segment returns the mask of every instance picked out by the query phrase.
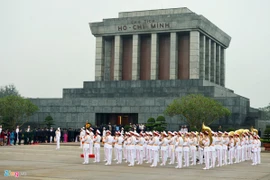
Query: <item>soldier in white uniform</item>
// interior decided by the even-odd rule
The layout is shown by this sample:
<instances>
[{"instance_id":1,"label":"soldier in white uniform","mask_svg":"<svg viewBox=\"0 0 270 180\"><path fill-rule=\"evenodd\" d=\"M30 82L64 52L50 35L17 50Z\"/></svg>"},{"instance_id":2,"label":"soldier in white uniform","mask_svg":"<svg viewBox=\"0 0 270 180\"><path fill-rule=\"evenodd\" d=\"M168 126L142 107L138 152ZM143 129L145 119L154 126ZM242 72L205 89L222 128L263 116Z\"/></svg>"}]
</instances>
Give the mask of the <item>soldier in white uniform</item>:
<instances>
[{"instance_id":1,"label":"soldier in white uniform","mask_svg":"<svg viewBox=\"0 0 270 180\"><path fill-rule=\"evenodd\" d=\"M183 152L183 148L184 140L183 140L181 131L180 130L175 138L175 148L176 156L178 164L175 168L182 168L182 164Z\"/></svg>"},{"instance_id":2,"label":"soldier in white uniform","mask_svg":"<svg viewBox=\"0 0 270 180\"><path fill-rule=\"evenodd\" d=\"M90 134L89 133L91 141L89 143L89 153L92 154L93 154L93 141L94 135L93 131L94 129L90 127L89 129L90 131L89 130Z\"/></svg>"},{"instance_id":3,"label":"soldier in white uniform","mask_svg":"<svg viewBox=\"0 0 270 180\"><path fill-rule=\"evenodd\" d=\"M210 146L209 148L210 144L210 140L208 132L204 132L204 136L205 135L202 141L203 146L204 150L205 165L206 166L202 169L207 170L210 168L210 161L209 163L210 159L210 152L209 154L210 150Z\"/></svg>"},{"instance_id":4,"label":"soldier in white uniform","mask_svg":"<svg viewBox=\"0 0 270 180\"><path fill-rule=\"evenodd\" d=\"M229 141L228 132L224 132L223 143L223 150L222 151L223 157L222 157L224 165L227 165L228 163L228 151Z\"/></svg>"},{"instance_id":5,"label":"soldier in white uniform","mask_svg":"<svg viewBox=\"0 0 270 180\"><path fill-rule=\"evenodd\" d=\"M184 138L183 148L184 158L184 167L189 167L189 154L190 148L189 144L190 142L189 137L189 133L185 133Z\"/></svg>"},{"instance_id":6,"label":"soldier in white uniform","mask_svg":"<svg viewBox=\"0 0 270 180\"><path fill-rule=\"evenodd\" d=\"M130 164L127 166L134 166L135 156L136 155L135 148L136 141L135 134L134 132L130 131L129 134L130 132L131 136L129 140L129 144L130 156Z\"/></svg>"},{"instance_id":7,"label":"soldier in white uniform","mask_svg":"<svg viewBox=\"0 0 270 180\"><path fill-rule=\"evenodd\" d=\"M197 161L196 156L196 151L197 139L196 134L195 132L191 132L190 144L191 158L191 163L192 161L191 165L196 165L196 159Z\"/></svg>"},{"instance_id":8,"label":"soldier in white uniform","mask_svg":"<svg viewBox=\"0 0 270 180\"><path fill-rule=\"evenodd\" d=\"M203 146L202 142L204 137L204 135L201 131L200 134L198 141L198 149L199 163L197 164L203 164L204 149Z\"/></svg>"},{"instance_id":9,"label":"soldier in white uniform","mask_svg":"<svg viewBox=\"0 0 270 180\"><path fill-rule=\"evenodd\" d=\"M214 139L216 140L216 144L215 148L216 146L217 158L218 163L217 161L217 167L222 166L222 153L223 145L222 132L220 131L218 131L218 136Z\"/></svg>"},{"instance_id":10,"label":"soldier in white uniform","mask_svg":"<svg viewBox=\"0 0 270 180\"><path fill-rule=\"evenodd\" d=\"M233 164L234 150L235 152L234 148L234 144L235 144L234 140L234 136L232 135L230 135L229 138L229 144L228 142L229 146L229 150L228 154L229 158L229 163L227 164Z\"/></svg>"},{"instance_id":11,"label":"soldier in white uniform","mask_svg":"<svg viewBox=\"0 0 270 180\"><path fill-rule=\"evenodd\" d=\"M61 132L59 127L58 127L55 133L56 137L57 146L56 149L60 149L60 142Z\"/></svg>"},{"instance_id":12,"label":"soldier in white uniform","mask_svg":"<svg viewBox=\"0 0 270 180\"><path fill-rule=\"evenodd\" d=\"M91 140L90 137L90 131L88 130L87 129L84 137L82 137L83 148L84 160L83 164L88 164L89 162L89 144Z\"/></svg>"},{"instance_id":13,"label":"soldier in white uniform","mask_svg":"<svg viewBox=\"0 0 270 180\"><path fill-rule=\"evenodd\" d=\"M257 134L257 141L258 143L257 148L258 146L257 153L257 164L261 164L261 143L260 138Z\"/></svg>"},{"instance_id":14,"label":"soldier in white uniform","mask_svg":"<svg viewBox=\"0 0 270 180\"><path fill-rule=\"evenodd\" d=\"M157 165L158 160L159 156L158 152L159 148L159 133L157 132L152 133L154 134L154 137L152 141L153 141L153 147L152 145L153 155L153 164L149 167L156 167Z\"/></svg>"},{"instance_id":15,"label":"soldier in white uniform","mask_svg":"<svg viewBox=\"0 0 270 180\"><path fill-rule=\"evenodd\" d=\"M15 141L19 142L19 126L17 126L16 131L17 136L17 140ZM1 132L0 131L0 133L1 133Z\"/></svg>"},{"instance_id":16,"label":"soldier in white uniform","mask_svg":"<svg viewBox=\"0 0 270 180\"><path fill-rule=\"evenodd\" d=\"M100 131L98 130L96 130L96 134L93 138L94 148L95 159L94 163L99 162L100 162L100 144L101 140Z\"/></svg>"},{"instance_id":17,"label":"soldier in white uniform","mask_svg":"<svg viewBox=\"0 0 270 180\"><path fill-rule=\"evenodd\" d=\"M111 165L112 157L112 149L113 137L111 135L111 131L107 130L106 133L106 139L105 137L104 142L107 148L107 152L106 150L107 156L106 156L107 158L107 163L104 165Z\"/></svg>"},{"instance_id":18,"label":"soldier in white uniform","mask_svg":"<svg viewBox=\"0 0 270 180\"><path fill-rule=\"evenodd\" d=\"M143 136L144 135L141 131L140 135L138 134L136 134L138 139L137 140L137 146L136 144L137 150L137 157L138 163L137 163L138 165L143 163L144 153L143 154L144 148L145 140Z\"/></svg>"},{"instance_id":19,"label":"soldier in white uniform","mask_svg":"<svg viewBox=\"0 0 270 180\"><path fill-rule=\"evenodd\" d=\"M165 166L166 164L167 159L168 155L168 141L166 132L164 132L160 135L162 135L162 139L160 143L161 148L161 152L162 164L161 162L160 166Z\"/></svg>"},{"instance_id":20,"label":"soldier in white uniform","mask_svg":"<svg viewBox=\"0 0 270 180\"><path fill-rule=\"evenodd\" d=\"M115 141L115 146L117 143L116 149L117 147L116 151L117 149L116 153L117 151L117 163L115 164L121 164L122 162L122 152L123 146L122 148L123 144L122 146L124 139L120 132L117 132L118 137L116 143Z\"/></svg>"},{"instance_id":21,"label":"soldier in white uniform","mask_svg":"<svg viewBox=\"0 0 270 180\"><path fill-rule=\"evenodd\" d=\"M82 145L82 139L85 135L85 131L84 128L85 127L81 128L80 134L79 138L80 136L80 148L84 147Z\"/></svg>"},{"instance_id":22,"label":"soldier in white uniform","mask_svg":"<svg viewBox=\"0 0 270 180\"><path fill-rule=\"evenodd\" d=\"M175 158L175 142L176 144L175 140L176 136L170 131L168 133L168 141L169 139L168 144L169 142L168 151L168 156L170 159L169 165L170 164L174 164Z\"/></svg>"}]
</instances>

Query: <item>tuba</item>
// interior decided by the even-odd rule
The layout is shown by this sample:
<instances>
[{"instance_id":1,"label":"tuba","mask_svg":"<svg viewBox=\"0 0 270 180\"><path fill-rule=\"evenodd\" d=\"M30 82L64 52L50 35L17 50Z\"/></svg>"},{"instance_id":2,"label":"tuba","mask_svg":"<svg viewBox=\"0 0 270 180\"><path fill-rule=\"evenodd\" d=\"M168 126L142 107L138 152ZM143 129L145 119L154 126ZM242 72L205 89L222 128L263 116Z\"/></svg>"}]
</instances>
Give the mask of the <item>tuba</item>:
<instances>
[{"instance_id":1,"label":"tuba","mask_svg":"<svg viewBox=\"0 0 270 180\"><path fill-rule=\"evenodd\" d=\"M210 142L209 147L211 145L213 140L212 137L212 132L211 128L204 125L204 122L202 125L202 132L208 132L209 138L210 138Z\"/></svg>"},{"instance_id":2,"label":"tuba","mask_svg":"<svg viewBox=\"0 0 270 180\"><path fill-rule=\"evenodd\" d=\"M254 135L254 132L257 136L258 134L258 130L253 128L253 126L251 127L251 131Z\"/></svg>"}]
</instances>

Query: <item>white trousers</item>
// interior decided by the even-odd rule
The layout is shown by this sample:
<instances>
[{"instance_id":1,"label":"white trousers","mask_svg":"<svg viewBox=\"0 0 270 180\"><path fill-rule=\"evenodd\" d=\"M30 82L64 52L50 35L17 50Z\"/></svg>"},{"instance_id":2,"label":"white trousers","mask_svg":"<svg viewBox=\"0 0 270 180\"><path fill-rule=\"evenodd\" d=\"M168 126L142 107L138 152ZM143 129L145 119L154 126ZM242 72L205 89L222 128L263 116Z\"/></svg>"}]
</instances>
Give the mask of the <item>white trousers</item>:
<instances>
[{"instance_id":1,"label":"white trousers","mask_svg":"<svg viewBox=\"0 0 270 180\"><path fill-rule=\"evenodd\" d=\"M57 140L57 148L55 149L60 149L60 138L57 138L56 142Z\"/></svg>"},{"instance_id":2,"label":"white trousers","mask_svg":"<svg viewBox=\"0 0 270 180\"><path fill-rule=\"evenodd\" d=\"M100 147L94 147L95 161L96 162L100 162Z\"/></svg>"},{"instance_id":3,"label":"white trousers","mask_svg":"<svg viewBox=\"0 0 270 180\"><path fill-rule=\"evenodd\" d=\"M117 161L118 163L122 163L122 148L118 148L116 149L117 155Z\"/></svg>"},{"instance_id":4,"label":"white trousers","mask_svg":"<svg viewBox=\"0 0 270 180\"><path fill-rule=\"evenodd\" d=\"M153 162L152 166L156 167L157 165L158 160L159 156L158 150L153 150Z\"/></svg>"},{"instance_id":5,"label":"white trousers","mask_svg":"<svg viewBox=\"0 0 270 180\"><path fill-rule=\"evenodd\" d=\"M90 142L89 145L89 153L92 154L93 154L93 143Z\"/></svg>"},{"instance_id":6,"label":"white trousers","mask_svg":"<svg viewBox=\"0 0 270 180\"><path fill-rule=\"evenodd\" d=\"M185 151L184 149L183 153L184 151L184 157L185 165L184 166L188 167L189 165L189 151Z\"/></svg>"},{"instance_id":7,"label":"white trousers","mask_svg":"<svg viewBox=\"0 0 270 180\"><path fill-rule=\"evenodd\" d=\"M85 163L89 163L89 148L83 148L84 160Z\"/></svg>"},{"instance_id":8,"label":"white trousers","mask_svg":"<svg viewBox=\"0 0 270 180\"><path fill-rule=\"evenodd\" d=\"M182 161L183 155L182 151L177 151L175 152L178 164L177 166L178 168L182 168Z\"/></svg>"},{"instance_id":9,"label":"white trousers","mask_svg":"<svg viewBox=\"0 0 270 180\"><path fill-rule=\"evenodd\" d=\"M107 164L110 165L111 165L112 157L112 148L107 148L107 152L106 150L107 154Z\"/></svg>"}]
</instances>

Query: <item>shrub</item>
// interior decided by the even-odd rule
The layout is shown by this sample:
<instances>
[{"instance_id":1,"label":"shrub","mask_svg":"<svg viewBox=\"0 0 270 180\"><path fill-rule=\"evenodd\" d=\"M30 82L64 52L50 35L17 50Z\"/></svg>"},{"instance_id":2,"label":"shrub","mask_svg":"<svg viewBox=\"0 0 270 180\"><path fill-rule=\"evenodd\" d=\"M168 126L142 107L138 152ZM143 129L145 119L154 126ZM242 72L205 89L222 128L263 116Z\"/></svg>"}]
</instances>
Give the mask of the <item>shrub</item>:
<instances>
[{"instance_id":1,"label":"shrub","mask_svg":"<svg viewBox=\"0 0 270 180\"><path fill-rule=\"evenodd\" d=\"M264 136L269 140L270 140L270 128L266 128L264 132Z\"/></svg>"}]
</instances>

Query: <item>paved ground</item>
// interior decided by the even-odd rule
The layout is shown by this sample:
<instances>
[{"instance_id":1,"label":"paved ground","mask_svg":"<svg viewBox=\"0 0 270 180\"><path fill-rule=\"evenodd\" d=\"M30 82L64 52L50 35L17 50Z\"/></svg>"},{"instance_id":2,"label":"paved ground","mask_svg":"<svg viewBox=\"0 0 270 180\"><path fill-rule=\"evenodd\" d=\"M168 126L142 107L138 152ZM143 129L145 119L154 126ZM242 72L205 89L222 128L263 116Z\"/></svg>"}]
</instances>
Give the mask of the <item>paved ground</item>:
<instances>
[{"instance_id":1,"label":"paved ground","mask_svg":"<svg viewBox=\"0 0 270 180\"><path fill-rule=\"evenodd\" d=\"M201 165L192 166L188 168L176 169L172 165L164 167L150 168L148 164L132 167L128 167L126 163L120 165L104 166L104 162L97 164L91 163L87 165L82 165L82 158L79 157L83 150L78 148L78 146L61 146L61 150L56 150L54 145L24 145L20 146L10 146L0 147L0 180L10 179L15 177L4 177L4 171L9 170L13 172L17 171L21 173L20 179L46 179L58 180L65 179L90 179L101 180L105 179L130 180L157 180L161 179L166 180L182 179L187 180L206 180L217 179L222 180L235 179L239 180L243 179L252 180L270 180L270 153L262 153L262 164L257 166L252 166L250 161L232 165L225 166L209 170L203 170ZM101 149L101 157L103 160L103 149Z\"/></svg>"}]
</instances>

